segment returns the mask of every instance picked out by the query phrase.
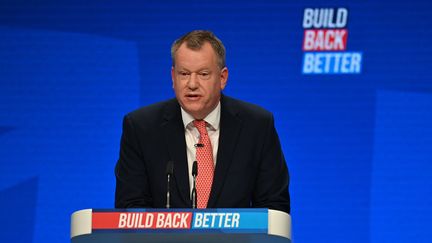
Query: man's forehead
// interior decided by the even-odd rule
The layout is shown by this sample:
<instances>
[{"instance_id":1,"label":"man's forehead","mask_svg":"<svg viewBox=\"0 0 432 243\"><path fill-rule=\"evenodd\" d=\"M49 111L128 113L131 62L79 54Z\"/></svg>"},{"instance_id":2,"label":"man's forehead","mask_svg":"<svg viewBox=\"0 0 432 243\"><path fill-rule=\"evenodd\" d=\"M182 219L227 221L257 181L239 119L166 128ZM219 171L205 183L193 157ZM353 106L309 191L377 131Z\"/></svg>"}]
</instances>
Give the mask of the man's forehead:
<instances>
[{"instance_id":1,"label":"man's forehead","mask_svg":"<svg viewBox=\"0 0 432 243\"><path fill-rule=\"evenodd\" d=\"M201 68L208 68L213 65L217 65L217 58L211 46L203 46L198 50L194 50L187 47L182 45L178 50L176 54L176 66L179 68L192 68L196 69Z\"/></svg>"},{"instance_id":2,"label":"man's forehead","mask_svg":"<svg viewBox=\"0 0 432 243\"><path fill-rule=\"evenodd\" d=\"M205 71L209 71L212 70L208 67L203 67L192 70L191 68L186 67L179 65L175 67L176 70L181 71L196 72Z\"/></svg>"}]
</instances>

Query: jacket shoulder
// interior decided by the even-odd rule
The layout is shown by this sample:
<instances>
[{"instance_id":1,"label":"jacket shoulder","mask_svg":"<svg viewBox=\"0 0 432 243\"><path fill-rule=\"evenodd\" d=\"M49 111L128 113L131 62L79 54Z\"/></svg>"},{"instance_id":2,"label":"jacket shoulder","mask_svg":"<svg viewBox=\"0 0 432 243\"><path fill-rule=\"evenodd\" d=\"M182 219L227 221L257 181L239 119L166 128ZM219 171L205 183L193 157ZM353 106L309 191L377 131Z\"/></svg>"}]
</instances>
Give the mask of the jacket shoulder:
<instances>
[{"instance_id":1,"label":"jacket shoulder","mask_svg":"<svg viewBox=\"0 0 432 243\"><path fill-rule=\"evenodd\" d=\"M128 113L127 113L125 117L135 122L142 124L157 123L161 122L161 119L167 114L171 114L180 111L179 105L176 98L171 99L159 102L146 106L137 109Z\"/></svg>"},{"instance_id":2,"label":"jacket shoulder","mask_svg":"<svg viewBox=\"0 0 432 243\"><path fill-rule=\"evenodd\" d=\"M271 112L264 108L258 105L248 102L230 97L224 95L223 100L224 106L233 113L239 115L237 116L242 117L248 119L272 119L273 116Z\"/></svg>"}]
</instances>

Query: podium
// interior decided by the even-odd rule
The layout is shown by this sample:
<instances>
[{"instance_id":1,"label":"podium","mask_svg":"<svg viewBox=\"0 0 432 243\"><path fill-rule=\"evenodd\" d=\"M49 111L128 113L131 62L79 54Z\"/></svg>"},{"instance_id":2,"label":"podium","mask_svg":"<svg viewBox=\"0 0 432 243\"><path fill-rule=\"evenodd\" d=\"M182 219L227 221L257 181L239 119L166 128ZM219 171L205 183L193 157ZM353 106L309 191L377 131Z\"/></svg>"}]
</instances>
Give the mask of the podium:
<instances>
[{"instance_id":1,"label":"podium","mask_svg":"<svg viewBox=\"0 0 432 243\"><path fill-rule=\"evenodd\" d=\"M208 243L219 242L233 242L238 243L251 242L291 243L291 218L289 214L280 211L268 209L254 209L250 208L240 209L225 209L87 209L74 212L71 217L71 243L116 243L179 242L203 242Z\"/></svg>"}]
</instances>

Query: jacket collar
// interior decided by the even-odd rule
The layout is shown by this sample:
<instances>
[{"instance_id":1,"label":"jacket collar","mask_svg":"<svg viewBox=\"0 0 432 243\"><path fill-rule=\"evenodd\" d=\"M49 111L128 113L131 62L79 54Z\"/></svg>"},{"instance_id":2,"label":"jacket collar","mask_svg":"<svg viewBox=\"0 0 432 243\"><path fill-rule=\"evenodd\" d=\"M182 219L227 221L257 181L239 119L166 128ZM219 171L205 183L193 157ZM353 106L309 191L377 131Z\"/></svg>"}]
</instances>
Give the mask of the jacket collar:
<instances>
[{"instance_id":1,"label":"jacket collar","mask_svg":"<svg viewBox=\"0 0 432 243\"><path fill-rule=\"evenodd\" d=\"M189 187L188 170L186 150L186 144L184 132L184 128L181 117L180 106L176 99L170 99L167 103L164 109L164 119L162 123L162 129L164 138L169 154L170 159L174 162L174 172L173 177L176 182L181 199L183 200L185 205L191 206L190 198L189 193Z\"/></svg>"},{"instance_id":2,"label":"jacket collar","mask_svg":"<svg viewBox=\"0 0 432 243\"><path fill-rule=\"evenodd\" d=\"M221 191L224 186L226 176L230 166L232 162L233 156L236 148L237 142L241 129L242 120L240 119L239 114L238 108L234 103L232 98L222 95L221 100L221 108L220 129L219 144L217 156L217 160L210 197L208 203L208 208L215 207Z\"/></svg>"}]
</instances>

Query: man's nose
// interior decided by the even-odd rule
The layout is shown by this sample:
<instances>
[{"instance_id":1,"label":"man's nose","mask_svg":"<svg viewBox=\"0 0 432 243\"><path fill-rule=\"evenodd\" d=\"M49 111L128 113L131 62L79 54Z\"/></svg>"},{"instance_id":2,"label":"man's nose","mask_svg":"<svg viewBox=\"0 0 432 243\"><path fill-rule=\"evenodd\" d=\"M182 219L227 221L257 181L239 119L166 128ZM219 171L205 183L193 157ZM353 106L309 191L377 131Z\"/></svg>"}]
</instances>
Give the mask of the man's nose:
<instances>
[{"instance_id":1,"label":"man's nose","mask_svg":"<svg viewBox=\"0 0 432 243\"><path fill-rule=\"evenodd\" d=\"M199 85L199 83L198 78L196 73L191 73L187 84L188 86L188 88L193 89L197 89Z\"/></svg>"}]
</instances>

